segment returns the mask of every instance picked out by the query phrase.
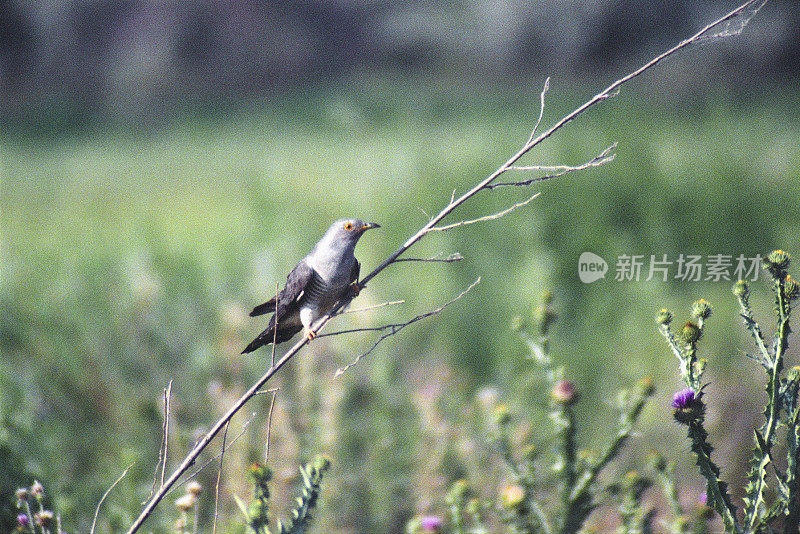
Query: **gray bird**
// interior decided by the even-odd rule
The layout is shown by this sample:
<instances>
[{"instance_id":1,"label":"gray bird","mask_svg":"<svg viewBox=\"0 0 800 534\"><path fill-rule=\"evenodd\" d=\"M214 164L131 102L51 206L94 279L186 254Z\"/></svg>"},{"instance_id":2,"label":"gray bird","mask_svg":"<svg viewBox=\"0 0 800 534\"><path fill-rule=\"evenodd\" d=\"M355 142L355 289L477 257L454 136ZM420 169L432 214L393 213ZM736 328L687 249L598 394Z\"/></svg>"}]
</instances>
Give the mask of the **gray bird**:
<instances>
[{"instance_id":1,"label":"gray bird","mask_svg":"<svg viewBox=\"0 0 800 534\"><path fill-rule=\"evenodd\" d=\"M353 282L357 282L361 266L354 256L354 249L359 239L367 229L381 227L377 224L364 222L358 219L342 219L334 222L322 238L288 275L284 289L271 299L253 309L250 316L274 312L266 329L244 349L242 353L249 353L266 344L287 341L302 329L310 339L310 329L314 321L329 313L338 300L343 296ZM356 283L355 292L360 289Z\"/></svg>"}]
</instances>

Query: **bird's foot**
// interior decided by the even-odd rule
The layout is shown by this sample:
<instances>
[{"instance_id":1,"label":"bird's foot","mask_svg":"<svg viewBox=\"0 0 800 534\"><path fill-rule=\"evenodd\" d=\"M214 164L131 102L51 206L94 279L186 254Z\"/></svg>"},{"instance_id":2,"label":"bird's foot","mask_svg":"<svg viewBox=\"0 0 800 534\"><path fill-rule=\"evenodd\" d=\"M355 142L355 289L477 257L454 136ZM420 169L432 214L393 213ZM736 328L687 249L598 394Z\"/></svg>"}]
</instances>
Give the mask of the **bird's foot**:
<instances>
[{"instance_id":1,"label":"bird's foot","mask_svg":"<svg viewBox=\"0 0 800 534\"><path fill-rule=\"evenodd\" d=\"M305 336L309 341L313 340L316 336L317 335L314 331L310 329L306 329L305 332Z\"/></svg>"},{"instance_id":2,"label":"bird's foot","mask_svg":"<svg viewBox=\"0 0 800 534\"><path fill-rule=\"evenodd\" d=\"M363 286L357 282L350 285L345 296L347 300L351 300L357 297L360 293L363 288Z\"/></svg>"}]
</instances>

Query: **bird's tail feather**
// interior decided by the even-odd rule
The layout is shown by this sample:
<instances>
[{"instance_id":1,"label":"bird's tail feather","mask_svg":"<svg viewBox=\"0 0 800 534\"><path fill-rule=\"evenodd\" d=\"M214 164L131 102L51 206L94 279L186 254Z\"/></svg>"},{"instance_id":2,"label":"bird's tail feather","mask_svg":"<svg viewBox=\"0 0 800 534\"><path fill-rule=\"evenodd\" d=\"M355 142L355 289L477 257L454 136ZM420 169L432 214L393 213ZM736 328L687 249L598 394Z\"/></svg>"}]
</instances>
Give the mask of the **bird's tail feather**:
<instances>
[{"instance_id":1,"label":"bird's tail feather","mask_svg":"<svg viewBox=\"0 0 800 534\"><path fill-rule=\"evenodd\" d=\"M276 344L290 339L297 333L302 330L302 326L298 327L291 326L287 327L279 327L276 333L275 330L273 321L271 320L268 328L261 333L242 351L243 354L254 351L262 346L275 342Z\"/></svg>"},{"instance_id":2,"label":"bird's tail feather","mask_svg":"<svg viewBox=\"0 0 800 534\"><path fill-rule=\"evenodd\" d=\"M251 317L256 316L275 311L276 307L276 300L273 296L273 298L266 302L255 307L249 314Z\"/></svg>"}]
</instances>

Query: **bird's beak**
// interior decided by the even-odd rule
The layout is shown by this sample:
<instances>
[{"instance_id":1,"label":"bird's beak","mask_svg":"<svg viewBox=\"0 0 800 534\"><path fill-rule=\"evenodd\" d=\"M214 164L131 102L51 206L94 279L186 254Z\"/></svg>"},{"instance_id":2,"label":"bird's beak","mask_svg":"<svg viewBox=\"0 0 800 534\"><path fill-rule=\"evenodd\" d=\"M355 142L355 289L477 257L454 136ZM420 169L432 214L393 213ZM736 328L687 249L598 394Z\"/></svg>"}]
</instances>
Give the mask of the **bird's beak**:
<instances>
[{"instance_id":1,"label":"bird's beak","mask_svg":"<svg viewBox=\"0 0 800 534\"><path fill-rule=\"evenodd\" d=\"M363 227L361 229L362 232L367 230L370 229L376 228L380 228L380 225L376 223L365 223Z\"/></svg>"}]
</instances>

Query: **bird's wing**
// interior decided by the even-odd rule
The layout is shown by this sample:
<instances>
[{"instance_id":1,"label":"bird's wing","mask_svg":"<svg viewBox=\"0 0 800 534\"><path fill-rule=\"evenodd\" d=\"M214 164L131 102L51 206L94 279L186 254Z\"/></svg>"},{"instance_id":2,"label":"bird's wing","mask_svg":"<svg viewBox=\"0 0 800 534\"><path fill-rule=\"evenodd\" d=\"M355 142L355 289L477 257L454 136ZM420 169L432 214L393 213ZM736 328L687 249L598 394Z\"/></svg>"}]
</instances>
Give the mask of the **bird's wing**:
<instances>
[{"instance_id":1,"label":"bird's wing","mask_svg":"<svg viewBox=\"0 0 800 534\"><path fill-rule=\"evenodd\" d=\"M275 311L278 319L284 314L290 305L301 298L306 287L312 278L314 271L312 267L303 259L289 274L284 289L280 291L277 295L268 301L255 307L250 313L250 316L255 316Z\"/></svg>"},{"instance_id":2,"label":"bird's wing","mask_svg":"<svg viewBox=\"0 0 800 534\"><path fill-rule=\"evenodd\" d=\"M360 272L360 264L356 259L355 261L351 271L350 279L350 283L352 283L358 281L359 276Z\"/></svg>"}]
</instances>

